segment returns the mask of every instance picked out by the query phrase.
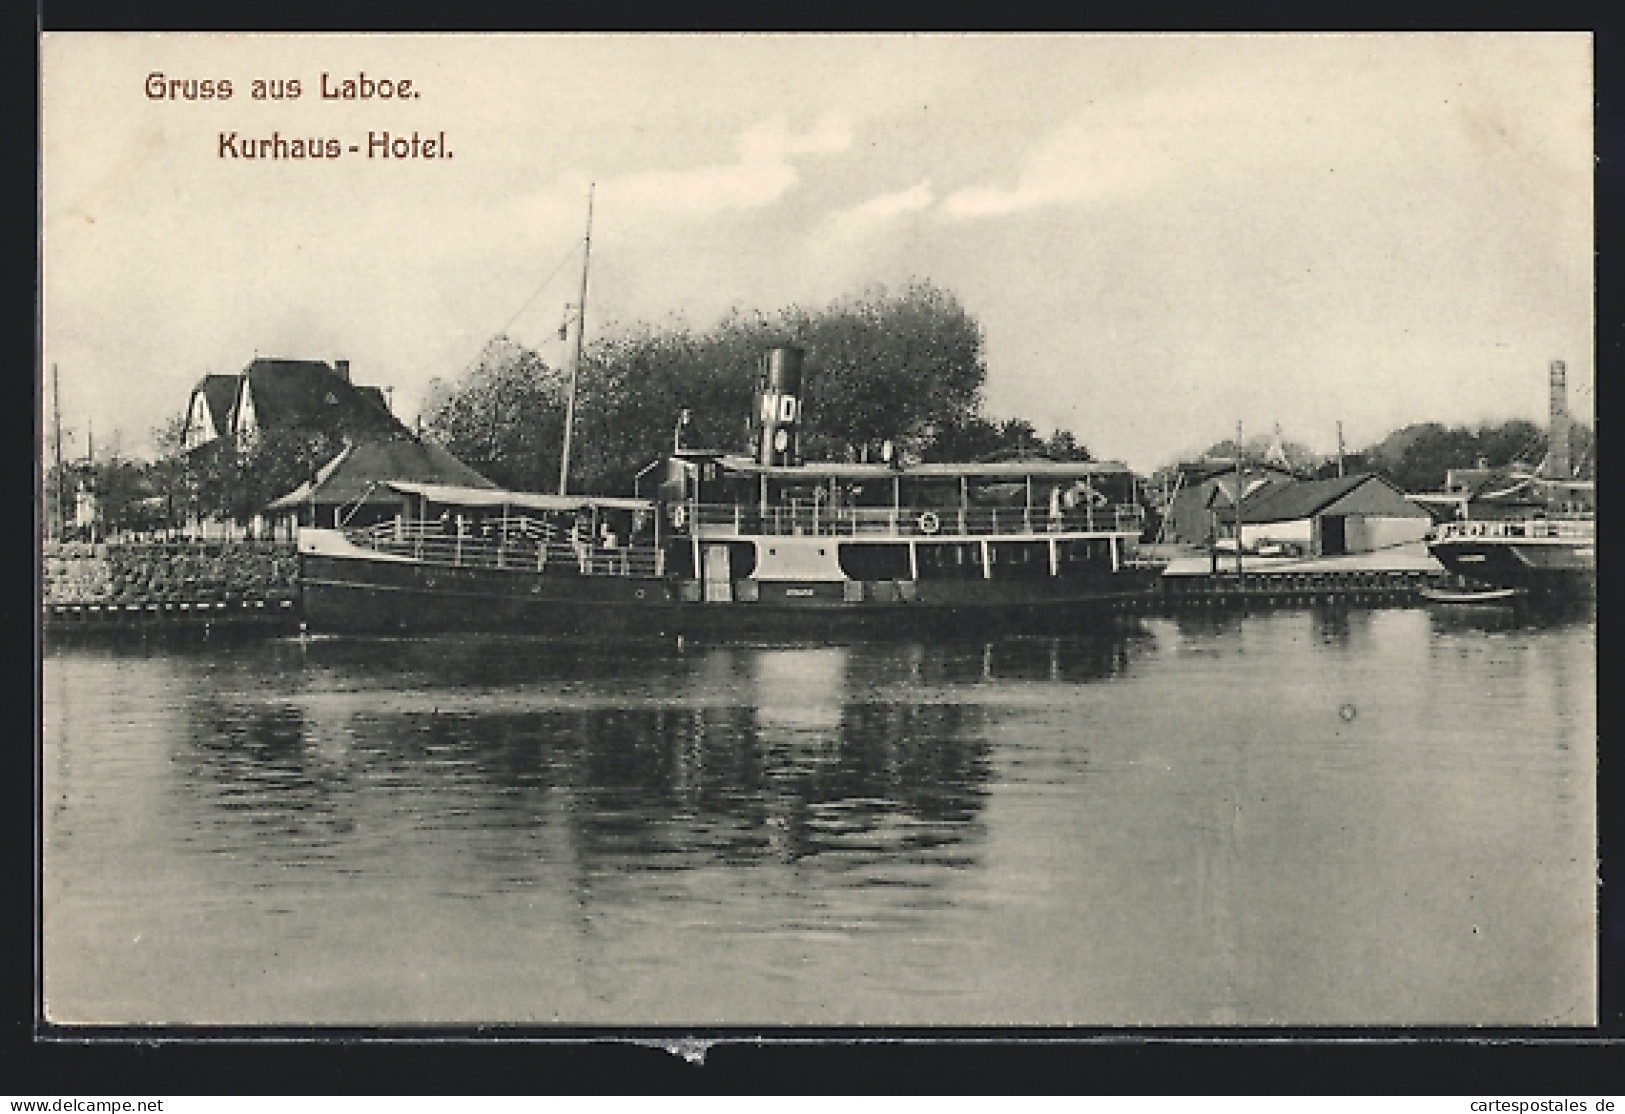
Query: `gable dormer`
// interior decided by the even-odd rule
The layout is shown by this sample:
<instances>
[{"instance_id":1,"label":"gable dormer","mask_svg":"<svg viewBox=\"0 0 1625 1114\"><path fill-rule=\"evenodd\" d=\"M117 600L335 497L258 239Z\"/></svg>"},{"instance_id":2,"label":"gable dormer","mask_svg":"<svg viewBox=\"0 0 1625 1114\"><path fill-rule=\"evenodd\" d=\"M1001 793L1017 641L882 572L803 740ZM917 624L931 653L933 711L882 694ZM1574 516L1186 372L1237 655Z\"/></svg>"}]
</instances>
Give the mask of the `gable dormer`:
<instances>
[{"instance_id":1,"label":"gable dormer","mask_svg":"<svg viewBox=\"0 0 1625 1114\"><path fill-rule=\"evenodd\" d=\"M235 423L235 434L240 442L251 440L257 433L260 426L250 376L245 373L241 378L240 388L234 411Z\"/></svg>"},{"instance_id":2,"label":"gable dormer","mask_svg":"<svg viewBox=\"0 0 1625 1114\"><path fill-rule=\"evenodd\" d=\"M220 434L213 421L205 392L200 386L193 392L183 433L182 446L183 450L190 450L217 438Z\"/></svg>"}]
</instances>

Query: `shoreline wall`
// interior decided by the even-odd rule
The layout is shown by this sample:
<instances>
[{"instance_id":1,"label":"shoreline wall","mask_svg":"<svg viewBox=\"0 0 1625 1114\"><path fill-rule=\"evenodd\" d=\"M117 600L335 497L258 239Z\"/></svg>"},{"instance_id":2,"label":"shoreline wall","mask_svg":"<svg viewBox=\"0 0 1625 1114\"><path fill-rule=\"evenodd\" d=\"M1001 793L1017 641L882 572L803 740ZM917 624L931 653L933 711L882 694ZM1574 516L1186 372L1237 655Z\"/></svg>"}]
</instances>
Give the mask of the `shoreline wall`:
<instances>
[{"instance_id":1,"label":"shoreline wall","mask_svg":"<svg viewBox=\"0 0 1625 1114\"><path fill-rule=\"evenodd\" d=\"M42 601L46 604L104 604L221 601L290 595L297 590L297 560L295 547L286 541L242 541L234 542L144 542L88 544L65 543L45 546L42 552Z\"/></svg>"}]
</instances>

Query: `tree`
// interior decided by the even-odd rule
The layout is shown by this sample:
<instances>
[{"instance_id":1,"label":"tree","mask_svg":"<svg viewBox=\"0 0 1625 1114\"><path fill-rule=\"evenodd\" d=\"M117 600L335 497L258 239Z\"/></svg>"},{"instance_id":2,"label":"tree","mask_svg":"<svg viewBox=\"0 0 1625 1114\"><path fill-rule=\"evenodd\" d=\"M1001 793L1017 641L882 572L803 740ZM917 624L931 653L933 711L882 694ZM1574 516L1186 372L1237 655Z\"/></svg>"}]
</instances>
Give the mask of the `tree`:
<instances>
[{"instance_id":1,"label":"tree","mask_svg":"<svg viewBox=\"0 0 1625 1114\"><path fill-rule=\"evenodd\" d=\"M1056 461L1077 461L1086 462L1092 460L1093 456L1087 448L1079 442L1071 431L1063 429L1056 429L1045 444L1045 454Z\"/></svg>"},{"instance_id":2,"label":"tree","mask_svg":"<svg viewBox=\"0 0 1625 1114\"><path fill-rule=\"evenodd\" d=\"M1345 452L1342 458L1341 475L1346 476L1362 475L1380 470L1370 457L1370 450L1363 452ZM1340 475L1338 459L1334 456L1321 461L1313 470L1313 478L1318 479L1336 478Z\"/></svg>"},{"instance_id":3,"label":"tree","mask_svg":"<svg viewBox=\"0 0 1625 1114\"><path fill-rule=\"evenodd\" d=\"M708 332L697 332L679 320L660 327L644 324L616 329L589 347L581 373L572 466L572 489L605 492L628 490L636 474L671 443L681 410L691 413L685 444L738 452L745 450L757 364L766 349L787 344L805 349L800 445L804 459L848 459L875 454L887 440L902 454L923 455L940 431L969 423L979 407L985 374L980 328L951 294L928 283L915 283L894 296L880 287L838 300L816 312L792 305L774 315L736 310Z\"/></svg>"},{"instance_id":4,"label":"tree","mask_svg":"<svg viewBox=\"0 0 1625 1114\"><path fill-rule=\"evenodd\" d=\"M1365 453L1385 476L1406 491L1421 492L1441 490L1449 470L1475 467L1502 468L1519 461L1531 467L1539 463L1546 450L1546 434L1531 422L1517 419L1498 425L1482 424L1476 430L1465 427L1446 427L1439 423L1418 423L1396 431Z\"/></svg>"},{"instance_id":5,"label":"tree","mask_svg":"<svg viewBox=\"0 0 1625 1114\"><path fill-rule=\"evenodd\" d=\"M937 430L978 414L986 376L981 328L952 294L929 283L914 283L895 296L878 287L834 303L819 315L791 307L780 316L792 342L808 349L804 444L826 456L844 455L837 450L891 442L904 452L923 452Z\"/></svg>"},{"instance_id":6,"label":"tree","mask_svg":"<svg viewBox=\"0 0 1625 1114\"><path fill-rule=\"evenodd\" d=\"M561 452L565 401L563 376L548 366L538 353L500 335L487 344L474 367L453 385L437 379L431 383L425 428L456 457L502 487L518 490L554 490Z\"/></svg>"},{"instance_id":7,"label":"tree","mask_svg":"<svg viewBox=\"0 0 1625 1114\"><path fill-rule=\"evenodd\" d=\"M170 416L163 425L152 429L151 438L159 453L160 459L174 457L181 452L186 425L186 415L183 413Z\"/></svg>"},{"instance_id":8,"label":"tree","mask_svg":"<svg viewBox=\"0 0 1625 1114\"><path fill-rule=\"evenodd\" d=\"M757 364L766 349L789 344L805 349L800 447L806 460L874 458L886 441L904 458L963 459L1003 452L1055 455L1065 459L1089 459L1088 450L1068 431L1055 431L1047 441L1020 418L996 424L979 415L985 378L981 329L952 294L929 283L914 283L895 295L879 287L840 299L817 311L791 306L773 315L738 309L707 331L697 331L681 320L612 327L586 348L579 374L569 489L577 492L618 493L630 490L638 473L671 445L683 410L692 417L681 433L684 445L734 452L746 450ZM535 353L499 336L488 346L477 366L455 384L435 382L425 424L451 452L505 487L554 490L563 433L564 379Z\"/></svg>"},{"instance_id":9,"label":"tree","mask_svg":"<svg viewBox=\"0 0 1625 1114\"><path fill-rule=\"evenodd\" d=\"M681 412L688 409L692 418L682 435L685 446L741 450L752 396L755 361L762 350L785 339L762 319L736 314L723 321L710 334L698 335L678 320L661 329L645 324L619 329L595 343L586 354L578 390L577 429L572 445L572 490L619 492L631 489L637 472L672 444Z\"/></svg>"}]
</instances>

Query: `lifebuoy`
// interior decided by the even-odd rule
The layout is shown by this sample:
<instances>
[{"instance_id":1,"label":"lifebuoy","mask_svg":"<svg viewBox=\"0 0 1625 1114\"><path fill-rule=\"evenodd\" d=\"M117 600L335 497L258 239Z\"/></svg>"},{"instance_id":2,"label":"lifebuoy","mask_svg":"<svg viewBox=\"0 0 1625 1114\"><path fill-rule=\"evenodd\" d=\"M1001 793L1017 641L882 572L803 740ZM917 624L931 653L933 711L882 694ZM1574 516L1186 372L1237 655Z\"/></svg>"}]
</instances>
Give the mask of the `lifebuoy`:
<instances>
[{"instance_id":1,"label":"lifebuoy","mask_svg":"<svg viewBox=\"0 0 1625 1114\"><path fill-rule=\"evenodd\" d=\"M682 505L678 505L672 508L671 516L671 520L674 527L680 529L685 526L687 519L687 508Z\"/></svg>"},{"instance_id":2,"label":"lifebuoy","mask_svg":"<svg viewBox=\"0 0 1625 1114\"><path fill-rule=\"evenodd\" d=\"M917 524L921 533L929 535L937 533L940 528L940 522L937 515L931 511L924 511L917 517Z\"/></svg>"}]
</instances>

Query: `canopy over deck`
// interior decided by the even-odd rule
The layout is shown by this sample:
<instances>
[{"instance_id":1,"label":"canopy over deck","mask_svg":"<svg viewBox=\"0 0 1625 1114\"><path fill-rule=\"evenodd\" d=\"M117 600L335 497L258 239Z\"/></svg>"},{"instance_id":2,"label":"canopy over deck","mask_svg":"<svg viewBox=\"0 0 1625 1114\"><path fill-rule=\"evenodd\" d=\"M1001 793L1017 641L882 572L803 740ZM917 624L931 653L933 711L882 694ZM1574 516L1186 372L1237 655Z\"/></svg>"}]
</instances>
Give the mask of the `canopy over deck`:
<instances>
[{"instance_id":1,"label":"canopy over deck","mask_svg":"<svg viewBox=\"0 0 1625 1114\"><path fill-rule=\"evenodd\" d=\"M1016 481L1029 477L1038 480L1073 480L1099 476L1128 474L1130 470L1122 462L1110 461L1063 462L1043 460L937 463L927 463L899 466L877 463L811 462L790 466L769 466L743 455L725 455L714 459L727 471L745 475L762 475L776 479L905 479L955 479L959 478Z\"/></svg>"},{"instance_id":2,"label":"canopy over deck","mask_svg":"<svg viewBox=\"0 0 1625 1114\"><path fill-rule=\"evenodd\" d=\"M579 495L558 495L399 481L388 481L380 485L401 494L420 497L432 503L461 507L516 508L548 512L563 512L594 508L646 512L652 512L655 506L651 500Z\"/></svg>"}]
</instances>

